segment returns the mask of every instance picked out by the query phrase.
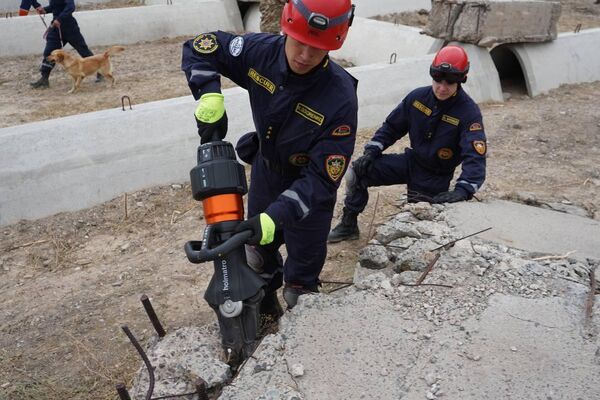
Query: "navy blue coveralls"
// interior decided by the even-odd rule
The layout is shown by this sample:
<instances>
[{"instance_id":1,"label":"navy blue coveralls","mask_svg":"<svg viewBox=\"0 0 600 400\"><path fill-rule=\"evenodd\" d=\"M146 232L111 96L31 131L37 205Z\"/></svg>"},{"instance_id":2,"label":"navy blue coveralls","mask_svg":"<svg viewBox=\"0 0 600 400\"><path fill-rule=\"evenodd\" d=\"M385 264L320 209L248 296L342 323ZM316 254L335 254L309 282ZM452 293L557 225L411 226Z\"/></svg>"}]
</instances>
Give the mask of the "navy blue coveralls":
<instances>
[{"instance_id":1,"label":"navy blue coveralls","mask_svg":"<svg viewBox=\"0 0 600 400\"><path fill-rule=\"evenodd\" d=\"M265 211L276 224L275 239L270 245L256 247L265 260L264 271L274 276L270 289L274 290L281 285L281 256L278 249L285 242L288 255L283 272L285 282L315 288L326 257L326 241L330 228L337 191L354 149L357 121L356 79L326 57L320 65L306 75L297 75L289 70L284 49L286 37L263 33L252 33L239 36L220 31L202 34L183 45L182 66L195 99L206 93L220 92L220 73L248 91L256 132L251 132L240 138L236 147L239 158L252 165L248 202L248 218ZM235 113L230 111L229 118L235 118Z\"/></svg>"},{"instance_id":2,"label":"navy blue coveralls","mask_svg":"<svg viewBox=\"0 0 600 400\"><path fill-rule=\"evenodd\" d=\"M348 174L345 208L358 213L363 211L368 202L368 194L367 187L400 184L407 184L408 202L429 201L437 194L447 191L457 166L461 164L461 174L456 183L456 189L465 191L469 199L480 188L485 179L487 146L481 114L478 106L459 85L457 92L449 99L441 101L436 98L431 86L415 89L390 113L383 124L375 133L372 139L365 145L365 149L373 149L381 153L408 133L411 147L405 149L404 154L383 154L374 160L372 168L367 176L357 176L353 170Z\"/></svg>"},{"instance_id":3,"label":"navy blue coveralls","mask_svg":"<svg viewBox=\"0 0 600 400\"><path fill-rule=\"evenodd\" d=\"M55 64L46 60L52 51L61 48L68 43L83 57L93 56L93 54L88 47L80 31L77 21L72 15L75 10L74 0L50 0L48 6L44 7L45 11L54 13L52 21L57 20L61 23L60 28L50 28L46 40L46 44L43 55L43 59L40 67L40 71L43 77L48 77ZM34 7L39 7L39 3L35 0L31 1Z\"/></svg>"}]
</instances>

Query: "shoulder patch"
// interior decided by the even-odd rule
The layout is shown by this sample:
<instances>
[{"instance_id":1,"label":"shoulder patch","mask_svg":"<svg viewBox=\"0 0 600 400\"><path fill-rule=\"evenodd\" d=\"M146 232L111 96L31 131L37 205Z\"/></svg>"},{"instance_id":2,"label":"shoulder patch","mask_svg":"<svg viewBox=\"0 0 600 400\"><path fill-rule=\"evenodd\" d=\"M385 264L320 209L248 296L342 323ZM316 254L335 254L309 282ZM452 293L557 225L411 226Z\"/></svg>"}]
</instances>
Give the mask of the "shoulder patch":
<instances>
[{"instance_id":1,"label":"shoulder patch","mask_svg":"<svg viewBox=\"0 0 600 400\"><path fill-rule=\"evenodd\" d=\"M442 148L437 151L437 153L438 157L443 160L447 160L452 158L453 157L453 153L452 149L448 148Z\"/></svg>"},{"instance_id":2,"label":"shoulder patch","mask_svg":"<svg viewBox=\"0 0 600 400\"><path fill-rule=\"evenodd\" d=\"M343 174L345 168L346 162L346 158L342 155L331 155L326 158L325 165L326 171L328 175L332 181L336 182L340 179Z\"/></svg>"},{"instance_id":3,"label":"shoulder patch","mask_svg":"<svg viewBox=\"0 0 600 400\"><path fill-rule=\"evenodd\" d=\"M429 116L432 114L432 110L417 100L415 100L412 104L414 107L428 116Z\"/></svg>"},{"instance_id":4,"label":"shoulder patch","mask_svg":"<svg viewBox=\"0 0 600 400\"><path fill-rule=\"evenodd\" d=\"M481 130L483 129L481 124L476 122L474 123L472 123L469 128L469 131L476 131Z\"/></svg>"},{"instance_id":5,"label":"shoulder patch","mask_svg":"<svg viewBox=\"0 0 600 400\"><path fill-rule=\"evenodd\" d=\"M348 125L343 125L339 126L332 131L332 136L347 136L351 134L351 127Z\"/></svg>"},{"instance_id":6,"label":"shoulder patch","mask_svg":"<svg viewBox=\"0 0 600 400\"><path fill-rule=\"evenodd\" d=\"M322 125L325 119L324 115L320 113L301 103L298 103L295 108L295 112L312 122L320 126Z\"/></svg>"},{"instance_id":7,"label":"shoulder patch","mask_svg":"<svg viewBox=\"0 0 600 400\"><path fill-rule=\"evenodd\" d=\"M444 114L441 119L442 121L446 122L455 126L458 126L460 122L460 120L454 117Z\"/></svg>"},{"instance_id":8,"label":"shoulder patch","mask_svg":"<svg viewBox=\"0 0 600 400\"><path fill-rule=\"evenodd\" d=\"M486 142L484 141L473 141L472 144L473 147L476 152L482 156L486 154L487 149Z\"/></svg>"},{"instance_id":9,"label":"shoulder patch","mask_svg":"<svg viewBox=\"0 0 600 400\"><path fill-rule=\"evenodd\" d=\"M244 45L244 41L243 37L239 36L236 37L230 41L229 48L230 54L234 57L236 57L240 55L242 51Z\"/></svg>"},{"instance_id":10,"label":"shoulder patch","mask_svg":"<svg viewBox=\"0 0 600 400\"><path fill-rule=\"evenodd\" d=\"M212 53L217 50L218 46L218 42L216 37L214 34L208 33L209 34L204 33L197 36L193 41L193 49L202 54L208 54Z\"/></svg>"},{"instance_id":11,"label":"shoulder patch","mask_svg":"<svg viewBox=\"0 0 600 400\"><path fill-rule=\"evenodd\" d=\"M297 154L292 154L288 159L289 163L295 166L303 167L308 165L310 160L309 155L306 153L295 153Z\"/></svg>"},{"instance_id":12,"label":"shoulder patch","mask_svg":"<svg viewBox=\"0 0 600 400\"><path fill-rule=\"evenodd\" d=\"M275 89L275 84L272 82L267 78L261 75L255 70L251 67L248 72L248 76L255 82L260 86L264 88L272 94L274 93Z\"/></svg>"}]
</instances>

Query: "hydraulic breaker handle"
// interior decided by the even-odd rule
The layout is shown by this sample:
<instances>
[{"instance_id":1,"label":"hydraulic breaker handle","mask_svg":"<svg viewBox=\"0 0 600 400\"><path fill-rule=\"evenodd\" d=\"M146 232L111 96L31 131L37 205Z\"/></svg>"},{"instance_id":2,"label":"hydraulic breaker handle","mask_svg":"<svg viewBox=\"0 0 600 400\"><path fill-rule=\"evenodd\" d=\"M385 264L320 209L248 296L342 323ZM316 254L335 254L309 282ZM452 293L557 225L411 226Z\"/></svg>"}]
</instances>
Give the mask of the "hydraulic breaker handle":
<instances>
[{"instance_id":1,"label":"hydraulic breaker handle","mask_svg":"<svg viewBox=\"0 0 600 400\"><path fill-rule=\"evenodd\" d=\"M252 236L252 231L246 230L235 234L221 244L211 249L208 248L209 244L205 241L187 241L184 247L186 255L189 261L196 264L215 260L224 256L244 244L248 238Z\"/></svg>"}]
</instances>

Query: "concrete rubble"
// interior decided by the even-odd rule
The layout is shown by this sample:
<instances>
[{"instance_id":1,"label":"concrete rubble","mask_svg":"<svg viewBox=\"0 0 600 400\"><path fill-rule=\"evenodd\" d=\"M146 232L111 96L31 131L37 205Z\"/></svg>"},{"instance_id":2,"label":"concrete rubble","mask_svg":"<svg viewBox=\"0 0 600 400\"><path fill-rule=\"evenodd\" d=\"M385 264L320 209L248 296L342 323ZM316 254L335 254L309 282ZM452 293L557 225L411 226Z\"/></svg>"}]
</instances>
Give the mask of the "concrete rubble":
<instances>
[{"instance_id":1,"label":"concrete rubble","mask_svg":"<svg viewBox=\"0 0 600 400\"><path fill-rule=\"evenodd\" d=\"M544 42L556 39L557 35L557 22L561 12L561 4L557 1L519 0L433 0L428 25L425 31L428 35L450 41L458 41L476 44L480 46L490 46L501 43Z\"/></svg>"},{"instance_id":2,"label":"concrete rubble","mask_svg":"<svg viewBox=\"0 0 600 400\"><path fill-rule=\"evenodd\" d=\"M231 383L228 374L220 369L222 351L204 343L218 343L218 334L214 329L194 338L196 346L171 344L186 347L184 351L163 349L162 365L171 365L167 355L175 351L200 362L216 364L202 367L207 379L225 384L218 398L225 400L283 399L287 400L318 399L483 399L502 398L533 399L600 398L600 386L596 379L600 373L599 304L593 306L591 319L587 315L590 287L590 272L596 269L599 260L564 257L547 257L476 237L460 240L451 248L439 250L441 256L420 287L415 285L436 248L464 235L451 225L457 221L448 215L457 211L452 207L418 203L404 206L399 214L378 228L376 236L362 251L351 288L333 293L302 296L298 306L281 318L279 333L267 335ZM209 348L216 352L211 356L203 353L201 358L194 354ZM179 360L175 363L183 368L190 363ZM179 370L182 381L190 372ZM392 234L394 227L403 233ZM365 257L372 252L378 257Z\"/></svg>"}]
</instances>

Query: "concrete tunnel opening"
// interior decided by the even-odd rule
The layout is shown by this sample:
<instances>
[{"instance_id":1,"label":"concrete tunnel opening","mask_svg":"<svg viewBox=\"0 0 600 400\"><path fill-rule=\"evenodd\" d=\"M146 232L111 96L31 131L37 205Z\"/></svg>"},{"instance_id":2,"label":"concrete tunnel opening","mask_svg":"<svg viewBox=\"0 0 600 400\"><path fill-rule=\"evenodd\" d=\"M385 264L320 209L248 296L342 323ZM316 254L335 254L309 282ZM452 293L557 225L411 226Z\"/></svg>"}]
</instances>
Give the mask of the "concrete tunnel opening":
<instances>
[{"instance_id":1,"label":"concrete tunnel opening","mask_svg":"<svg viewBox=\"0 0 600 400\"><path fill-rule=\"evenodd\" d=\"M512 95L529 95L527 85L521 64L513 51L507 45L499 45L491 50L490 54L498 72L503 93L509 93Z\"/></svg>"}]
</instances>

